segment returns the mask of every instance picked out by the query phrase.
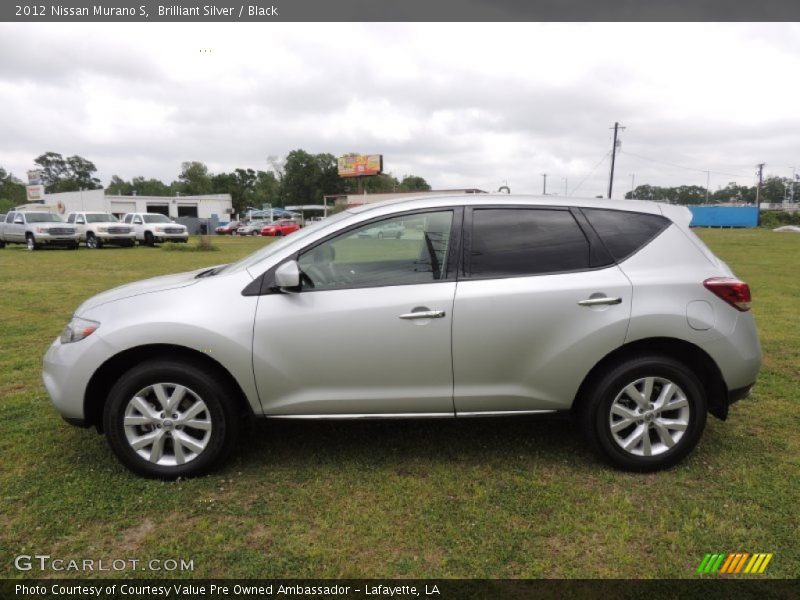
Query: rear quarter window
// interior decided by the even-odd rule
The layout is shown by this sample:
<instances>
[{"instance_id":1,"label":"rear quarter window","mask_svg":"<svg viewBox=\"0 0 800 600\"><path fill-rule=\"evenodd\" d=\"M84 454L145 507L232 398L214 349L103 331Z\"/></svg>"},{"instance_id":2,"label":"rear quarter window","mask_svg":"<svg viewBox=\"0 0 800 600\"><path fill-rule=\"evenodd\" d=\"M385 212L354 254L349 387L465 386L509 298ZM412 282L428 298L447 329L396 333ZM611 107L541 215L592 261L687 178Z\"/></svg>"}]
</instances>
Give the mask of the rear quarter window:
<instances>
[{"instance_id":1,"label":"rear quarter window","mask_svg":"<svg viewBox=\"0 0 800 600\"><path fill-rule=\"evenodd\" d=\"M671 224L670 220L660 215L615 210L583 208L582 211L616 262L620 262L626 259L645 246L662 232Z\"/></svg>"}]
</instances>

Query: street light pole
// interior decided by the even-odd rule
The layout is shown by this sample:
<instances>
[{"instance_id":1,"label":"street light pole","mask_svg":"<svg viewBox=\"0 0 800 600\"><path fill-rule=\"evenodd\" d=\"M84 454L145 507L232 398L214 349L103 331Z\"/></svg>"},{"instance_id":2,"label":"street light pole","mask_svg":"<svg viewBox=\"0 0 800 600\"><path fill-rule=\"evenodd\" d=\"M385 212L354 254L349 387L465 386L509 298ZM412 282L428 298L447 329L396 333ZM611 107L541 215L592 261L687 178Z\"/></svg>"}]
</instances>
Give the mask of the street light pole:
<instances>
[{"instance_id":1,"label":"street light pole","mask_svg":"<svg viewBox=\"0 0 800 600\"><path fill-rule=\"evenodd\" d=\"M543 191L542 195L547 195L546 188L547 173L542 173L543 181Z\"/></svg>"}]
</instances>

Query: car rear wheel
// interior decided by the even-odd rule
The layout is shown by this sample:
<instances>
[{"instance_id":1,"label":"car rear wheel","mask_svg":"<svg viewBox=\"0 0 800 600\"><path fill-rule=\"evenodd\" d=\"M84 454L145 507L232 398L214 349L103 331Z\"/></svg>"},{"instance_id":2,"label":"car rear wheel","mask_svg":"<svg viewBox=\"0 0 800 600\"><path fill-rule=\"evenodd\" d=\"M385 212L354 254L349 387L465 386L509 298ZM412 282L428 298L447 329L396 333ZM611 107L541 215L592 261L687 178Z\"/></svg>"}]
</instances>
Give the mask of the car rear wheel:
<instances>
[{"instance_id":1,"label":"car rear wheel","mask_svg":"<svg viewBox=\"0 0 800 600\"><path fill-rule=\"evenodd\" d=\"M210 374L184 362L151 360L136 366L122 376L110 392L104 412L104 426L109 444L121 462L135 472L148 477L171 479L198 475L206 472L227 455L238 433L239 421L234 403L218 380Z\"/></svg>"},{"instance_id":2,"label":"car rear wheel","mask_svg":"<svg viewBox=\"0 0 800 600\"><path fill-rule=\"evenodd\" d=\"M702 384L687 366L667 356L653 355L630 359L618 364L599 377L589 382L580 418L584 432L593 445L609 462L622 469L638 471L653 471L667 468L682 460L696 445L704 429L707 415L707 402Z\"/></svg>"}]
</instances>

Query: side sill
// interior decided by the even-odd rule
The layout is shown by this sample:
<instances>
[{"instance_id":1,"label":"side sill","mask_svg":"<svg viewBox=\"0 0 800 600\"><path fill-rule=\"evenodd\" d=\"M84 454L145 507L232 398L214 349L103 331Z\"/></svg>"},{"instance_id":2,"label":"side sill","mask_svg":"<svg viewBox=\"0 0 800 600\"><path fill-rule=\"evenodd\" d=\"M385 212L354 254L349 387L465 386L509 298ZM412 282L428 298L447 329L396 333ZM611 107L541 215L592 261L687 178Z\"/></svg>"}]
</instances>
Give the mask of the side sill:
<instances>
[{"instance_id":1,"label":"side sill","mask_svg":"<svg viewBox=\"0 0 800 600\"><path fill-rule=\"evenodd\" d=\"M262 416L268 419L321 420L345 420L368 419L406 419L429 418L455 418L455 413L398 413L374 414L370 413L364 414L323 414L273 415L267 414Z\"/></svg>"},{"instance_id":2,"label":"side sill","mask_svg":"<svg viewBox=\"0 0 800 600\"><path fill-rule=\"evenodd\" d=\"M556 410L547 409L545 410L525 410L503 411L488 411L466 412L460 412L456 414L458 418L467 417L465 418L482 417L493 417L516 416L520 416L542 414L551 414L557 412Z\"/></svg>"}]
</instances>

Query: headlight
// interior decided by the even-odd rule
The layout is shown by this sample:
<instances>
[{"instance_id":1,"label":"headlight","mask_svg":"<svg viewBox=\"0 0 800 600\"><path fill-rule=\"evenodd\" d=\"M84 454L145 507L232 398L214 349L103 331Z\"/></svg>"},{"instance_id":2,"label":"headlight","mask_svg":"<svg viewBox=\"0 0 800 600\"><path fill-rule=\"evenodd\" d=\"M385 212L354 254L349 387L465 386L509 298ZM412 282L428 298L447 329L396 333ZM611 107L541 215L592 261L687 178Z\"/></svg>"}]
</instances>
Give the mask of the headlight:
<instances>
[{"instance_id":1,"label":"headlight","mask_svg":"<svg viewBox=\"0 0 800 600\"><path fill-rule=\"evenodd\" d=\"M98 226L97 231L103 233L107 232L108 231L108 227L104 226Z\"/></svg>"},{"instance_id":2,"label":"headlight","mask_svg":"<svg viewBox=\"0 0 800 600\"><path fill-rule=\"evenodd\" d=\"M101 323L77 317L74 317L66 326L62 332L60 339L61 343L65 344L79 341L91 335L100 325Z\"/></svg>"},{"instance_id":3,"label":"headlight","mask_svg":"<svg viewBox=\"0 0 800 600\"><path fill-rule=\"evenodd\" d=\"M36 232L39 233L45 233L45 234L49 232L49 228L45 227L36 227Z\"/></svg>"},{"instance_id":4,"label":"headlight","mask_svg":"<svg viewBox=\"0 0 800 600\"><path fill-rule=\"evenodd\" d=\"M155 226L155 231L158 232L164 232L164 227L157 226L156 228Z\"/></svg>"}]
</instances>

